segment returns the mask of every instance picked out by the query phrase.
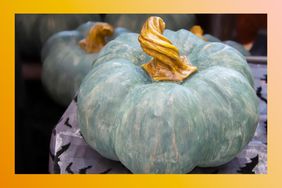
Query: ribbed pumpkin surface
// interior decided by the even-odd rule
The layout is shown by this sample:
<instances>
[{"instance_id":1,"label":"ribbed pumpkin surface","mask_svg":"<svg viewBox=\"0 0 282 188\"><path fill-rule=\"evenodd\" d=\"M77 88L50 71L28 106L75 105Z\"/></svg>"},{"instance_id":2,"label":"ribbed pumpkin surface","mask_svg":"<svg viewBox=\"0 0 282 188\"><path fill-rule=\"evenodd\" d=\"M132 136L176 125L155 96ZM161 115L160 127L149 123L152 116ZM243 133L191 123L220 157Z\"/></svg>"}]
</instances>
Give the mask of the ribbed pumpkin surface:
<instances>
[{"instance_id":1,"label":"ribbed pumpkin surface","mask_svg":"<svg viewBox=\"0 0 282 188\"><path fill-rule=\"evenodd\" d=\"M253 80L244 56L232 48L222 43L212 43L206 42L186 30L180 30L176 32L166 30L164 34L179 50L180 54L186 56L191 63L198 68L197 72L180 83L164 81L160 82L153 81L149 75L140 66L152 59L145 54L138 43L138 34L124 34L107 44L101 52L92 69L82 83L78 96L78 113L79 125L86 142L106 158L120 161L134 173L186 173L190 171L196 166L207 167L216 166L226 163L236 156L251 139L258 123L258 100L253 87Z\"/></svg>"}]
</instances>

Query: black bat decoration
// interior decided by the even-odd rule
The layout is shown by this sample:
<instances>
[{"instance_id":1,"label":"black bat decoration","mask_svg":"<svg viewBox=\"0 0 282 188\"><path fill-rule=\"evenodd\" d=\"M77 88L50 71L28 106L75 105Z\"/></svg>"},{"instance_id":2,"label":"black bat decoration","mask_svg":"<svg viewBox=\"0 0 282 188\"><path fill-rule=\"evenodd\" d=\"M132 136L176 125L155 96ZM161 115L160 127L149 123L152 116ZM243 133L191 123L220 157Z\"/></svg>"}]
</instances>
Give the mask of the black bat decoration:
<instances>
[{"instance_id":1,"label":"black bat decoration","mask_svg":"<svg viewBox=\"0 0 282 188\"><path fill-rule=\"evenodd\" d=\"M91 166L92 165L88 166L79 170L79 174L86 174L87 170L93 167Z\"/></svg>"},{"instance_id":2,"label":"black bat decoration","mask_svg":"<svg viewBox=\"0 0 282 188\"><path fill-rule=\"evenodd\" d=\"M69 116L64 123L64 125L68 126L68 127L72 128L72 126L69 122Z\"/></svg>"},{"instance_id":3,"label":"black bat decoration","mask_svg":"<svg viewBox=\"0 0 282 188\"><path fill-rule=\"evenodd\" d=\"M69 148L70 144L71 143L67 144L61 147L61 148L56 154L54 157L54 173L56 174L60 174L61 172L61 171L60 167L58 163L60 160L60 158L59 158L62 153L63 153Z\"/></svg>"},{"instance_id":4,"label":"black bat decoration","mask_svg":"<svg viewBox=\"0 0 282 188\"><path fill-rule=\"evenodd\" d=\"M70 163L69 164L66 168L66 172L68 172L70 174L74 174L74 173L71 169L71 167L73 163L72 162Z\"/></svg>"},{"instance_id":5,"label":"black bat decoration","mask_svg":"<svg viewBox=\"0 0 282 188\"><path fill-rule=\"evenodd\" d=\"M263 101L266 103L267 103L267 99L264 98L261 93L262 89L262 87L258 87L256 91L257 96Z\"/></svg>"},{"instance_id":6,"label":"black bat decoration","mask_svg":"<svg viewBox=\"0 0 282 188\"><path fill-rule=\"evenodd\" d=\"M109 173L112 169L111 167L110 169L108 169L100 173L101 174L105 174Z\"/></svg>"},{"instance_id":7,"label":"black bat decoration","mask_svg":"<svg viewBox=\"0 0 282 188\"><path fill-rule=\"evenodd\" d=\"M71 168L71 167L73 164L73 162L69 163L69 164L66 168L66 172L68 172L70 174L74 174L74 172ZM87 170L91 168L93 166L88 166L79 170L79 174L86 174Z\"/></svg>"},{"instance_id":8,"label":"black bat decoration","mask_svg":"<svg viewBox=\"0 0 282 188\"><path fill-rule=\"evenodd\" d=\"M256 157L252 158L251 157L251 161L250 163L246 163L246 164L245 166L240 168L241 169L236 172L243 174L255 174L255 172L253 172L254 167L258 164L258 162L259 156L257 155Z\"/></svg>"}]
</instances>

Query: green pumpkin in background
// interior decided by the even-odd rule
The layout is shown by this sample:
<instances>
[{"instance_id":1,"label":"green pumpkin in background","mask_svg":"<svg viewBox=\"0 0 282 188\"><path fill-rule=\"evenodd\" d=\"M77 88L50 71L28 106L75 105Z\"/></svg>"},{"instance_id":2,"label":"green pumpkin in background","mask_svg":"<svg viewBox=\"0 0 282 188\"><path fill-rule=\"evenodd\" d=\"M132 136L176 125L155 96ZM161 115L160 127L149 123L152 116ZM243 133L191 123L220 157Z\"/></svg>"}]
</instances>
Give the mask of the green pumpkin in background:
<instances>
[{"instance_id":1,"label":"green pumpkin in background","mask_svg":"<svg viewBox=\"0 0 282 188\"><path fill-rule=\"evenodd\" d=\"M163 18L166 23L166 25L167 29L176 30L178 30L184 28L191 28L195 23L196 18L195 15L191 14L153 14L155 15L149 14L109 14L105 16L105 21L116 27L123 27L128 29L133 32L139 33L141 29L143 23L151 16L158 16Z\"/></svg>"},{"instance_id":2,"label":"green pumpkin in background","mask_svg":"<svg viewBox=\"0 0 282 188\"><path fill-rule=\"evenodd\" d=\"M41 48L50 36L60 31L69 30L75 29L77 27L81 24L86 22L90 20L101 21L100 15L80 14L82 15L68 14L16 14L16 31L17 43L20 53L23 58L39 58L40 54Z\"/></svg>"},{"instance_id":3,"label":"green pumpkin in background","mask_svg":"<svg viewBox=\"0 0 282 188\"><path fill-rule=\"evenodd\" d=\"M50 37L44 46L41 55L43 64L42 73L42 82L50 96L58 103L64 106L68 105L71 101L79 87L82 80L87 73L91 70L93 61L97 58L97 54L106 43L106 38L114 34L115 37L126 31L120 28L114 31L113 27L106 23L92 22L88 22L71 31L64 31L57 33Z\"/></svg>"},{"instance_id":4,"label":"green pumpkin in background","mask_svg":"<svg viewBox=\"0 0 282 188\"><path fill-rule=\"evenodd\" d=\"M209 42L222 42L221 40L209 34L203 34L204 32L202 28L200 26L196 25L191 28L191 32L193 33L204 40L208 41ZM239 52L245 56L250 56L251 54L248 50L244 48L244 46L234 41L228 40L227 41L223 41L223 43L234 48L239 51Z\"/></svg>"},{"instance_id":5,"label":"green pumpkin in background","mask_svg":"<svg viewBox=\"0 0 282 188\"><path fill-rule=\"evenodd\" d=\"M185 29L177 31L165 30L165 22L160 17L150 17L143 26L141 34L129 33L120 36L106 45L99 54L92 69L83 80L78 95L78 120L81 131L87 143L102 155L107 158L120 161L134 173L188 173L195 167L210 167L222 165L233 159L247 144L253 136L258 122L258 99L253 87L253 81L250 69L243 55L236 50L222 43L216 43L206 42Z\"/></svg>"}]
</instances>

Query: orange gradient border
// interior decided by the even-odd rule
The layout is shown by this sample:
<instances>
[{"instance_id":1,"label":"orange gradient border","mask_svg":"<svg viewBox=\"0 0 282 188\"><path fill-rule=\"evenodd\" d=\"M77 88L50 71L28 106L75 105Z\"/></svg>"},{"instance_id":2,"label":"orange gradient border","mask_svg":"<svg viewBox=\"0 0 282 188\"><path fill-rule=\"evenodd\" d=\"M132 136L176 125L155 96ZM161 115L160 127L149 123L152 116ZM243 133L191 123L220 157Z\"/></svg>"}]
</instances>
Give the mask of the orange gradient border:
<instances>
[{"instance_id":1,"label":"orange gradient border","mask_svg":"<svg viewBox=\"0 0 282 188\"><path fill-rule=\"evenodd\" d=\"M281 72L282 68L281 34L282 4L279 0L191 0L140 0L136 1L130 0L51 0L47 1L31 0L1 0L0 3L0 70L0 127L0 186L4 188L9 187L46 187L50 188L57 187L133 187L203 187L232 188L267 187L271 188L278 187L282 187L282 165L278 163L282 161L282 118L281 111L282 104L281 100L282 94L282 76ZM268 13L268 108L268 175L15 175L14 170L14 118L14 107L15 103L14 98L15 89L14 60L14 17L16 13Z\"/></svg>"}]
</instances>

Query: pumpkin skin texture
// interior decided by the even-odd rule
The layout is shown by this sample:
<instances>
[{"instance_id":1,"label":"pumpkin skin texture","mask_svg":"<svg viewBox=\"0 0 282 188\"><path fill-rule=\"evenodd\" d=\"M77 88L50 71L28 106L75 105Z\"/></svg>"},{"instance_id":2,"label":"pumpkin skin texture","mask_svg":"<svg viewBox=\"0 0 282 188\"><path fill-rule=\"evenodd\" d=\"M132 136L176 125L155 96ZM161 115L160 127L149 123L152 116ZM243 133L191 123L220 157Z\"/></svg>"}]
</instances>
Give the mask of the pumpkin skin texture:
<instances>
[{"instance_id":1,"label":"pumpkin skin texture","mask_svg":"<svg viewBox=\"0 0 282 188\"><path fill-rule=\"evenodd\" d=\"M91 70L93 61L97 58L98 52L92 53L88 53L83 50L79 45L79 41L86 37L90 28L96 24L95 22L88 22L81 25L76 30L70 31L64 31L57 33L50 37L44 46L42 50L42 55L41 55L43 63L42 76L42 82L50 96L58 103L64 106L68 105L76 93L79 88L81 82L85 75ZM121 32L119 31L113 35L117 36L123 32L127 32L124 30Z\"/></svg>"},{"instance_id":2,"label":"pumpkin skin texture","mask_svg":"<svg viewBox=\"0 0 282 188\"><path fill-rule=\"evenodd\" d=\"M116 27L123 27L133 32L139 33L142 27L142 24L152 15L146 14L109 14L105 16L105 21ZM183 28L187 28L188 29L194 25L196 19L195 15L191 14L154 14L161 17L165 20L166 24L166 28L173 30L178 30Z\"/></svg>"},{"instance_id":3,"label":"pumpkin skin texture","mask_svg":"<svg viewBox=\"0 0 282 188\"><path fill-rule=\"evenodd\" d=\"M251 55L250 52L245 49L244 46L243 46L240 44L234 41L228 40L227 41L223 41L223 43L230 46L234 48L244 55L245 56L249 56ZM202 36L210 42L222 42L219 39L209 34L204 34L206 35Z\"/></svg>"},{"instance_id":4,"label":"pumpkin skin texture","mask_svg":"<svg viewBox=\"0 0 282 188\"><path fill-rule=\"evenodd\" d=\"M100 15L92 15L88 14L78 15L67 15L45 14L17 14L16 17L16 32L17 42L19 46L21 56L25 58L39 58L41 49L43 45L48 39L52 35L60 31L69 30L75 29L77 27L81 24L90 20L101 21Z\"/></svg>"},{"instance_id":5,"label":"pumpkin skin texture","mask_svg":"<svg viewBox=\"0 0 282 188\"><path fill-rule=\"evenodd\" d=\"M78 120L81 131L87 143L105 157L114 160L119 160L134 173L189 173L195 166L208 167L222 165L235 157L251 139L255 131L258 121L258 100L253 87L253 81L250 70L243 56L236 50L224 44L206 42L186 30L172 31L166 29L163 35L171 41L178 49L180 54L188 59L199 70L182 82L163 81L159 82L153 80L141 66L152 59L143 51L138 42L138 35L131 33L122 35L107 44L100 53L92 69L82 82L78 95Z\"/></svg>"},{"instance_id":6,"label":"pumpkin skin texture","mask_svg":"<svg viewBox=\"0 0 282 188\"><path fill-rule=\"evenodd\" d=\"M222 41L217 38L209 34L205 34L203 37L206 39L208 40L206 41L213 42L220 42Z\"/></svg>"}]
</instances>

